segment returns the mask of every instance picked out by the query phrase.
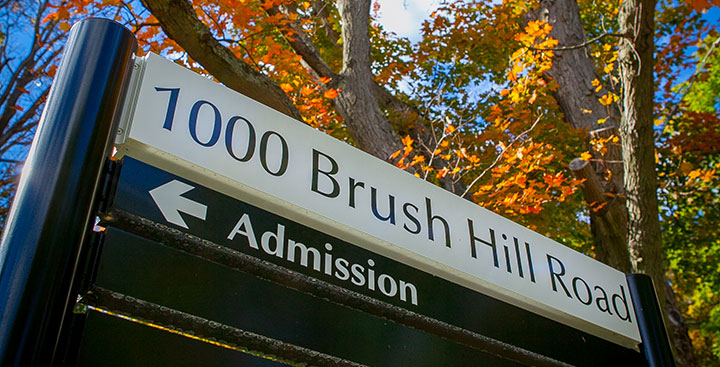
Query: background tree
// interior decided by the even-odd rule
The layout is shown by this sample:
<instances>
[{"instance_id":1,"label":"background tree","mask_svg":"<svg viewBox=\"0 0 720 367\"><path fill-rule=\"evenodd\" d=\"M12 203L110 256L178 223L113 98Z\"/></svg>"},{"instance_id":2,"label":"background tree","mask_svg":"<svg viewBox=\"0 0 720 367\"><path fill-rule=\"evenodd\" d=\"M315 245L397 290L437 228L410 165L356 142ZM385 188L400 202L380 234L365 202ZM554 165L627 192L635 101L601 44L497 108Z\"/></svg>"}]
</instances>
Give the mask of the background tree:
<instances>
[{"instance_id":1,"label":"background tree","mask_svg":"<svg viewBox=\"0 0 720 367\"><path fill-rule=\"evenodd\" d=\"M36 127L43 104L47 96L65 38L65 32L69 27L60 28L57 21L42 22L45 15L50 12L46 2L0 0L0 162L0 217L3 223L16 185L18 168L22 163Z\"/></svg>"},{"instance_id":2,"label":"background tree","mask_svg":"<svg viewBox=\"0 0 720 367\"><path fill-rule=\"evenodd\" d=\"M142 4L118 0L95 2L77 0L57 3L40 24L66 28L74 17L95 14L122 21L137 34L144 52L154 51L215 79L233 89L473 201L627 272L636 271L651 274L668 306L668 319L680 366L695 364L680 310L692 319L691 334L705 364L718 357L716 273L708 261L716 259L718 242L713 235L713 193L717 197L716 157L687 147L686 142L712 142L717 116L717 101L690 104L684 96L701 94L714 85L712 30L701 15L711 2L634 1L608 2L562 0L536 2L508 0L498 4L484 1L444 1L423 26L423 40L416 45L390 34L371 19L382 9L367 0L350 1L228 0L213 2L177 0L142 0ZM701 60L707 60L689 86L678 81ZM686 50L705 38L705 46L695 58ZM682 236L696 241L689 245Z\"/></svg>"}]
</instances>

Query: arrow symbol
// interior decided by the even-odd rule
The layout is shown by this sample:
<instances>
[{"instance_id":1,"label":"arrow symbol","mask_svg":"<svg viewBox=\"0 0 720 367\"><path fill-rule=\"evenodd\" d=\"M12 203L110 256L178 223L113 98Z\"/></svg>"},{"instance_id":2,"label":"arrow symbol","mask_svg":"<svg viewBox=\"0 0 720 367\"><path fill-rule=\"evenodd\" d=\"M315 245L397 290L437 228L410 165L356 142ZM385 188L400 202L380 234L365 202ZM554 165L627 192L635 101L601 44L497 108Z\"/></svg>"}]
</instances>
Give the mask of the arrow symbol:
<instances>
[{"instance_id":1,"label":"arrow symbol","mask_svg":"<svg viewBox=\"0 0 720 367\"><path fill-rule=\"evenodd\" d=\"M187 229L189 228L181 216L180 212L187 214L200 219L206 220L207 206L181 196L181 195L195 188L192 186L176 180L173 180L149 191L149 193L165 218L168 222Z\"/></svg>"}]
</instances>

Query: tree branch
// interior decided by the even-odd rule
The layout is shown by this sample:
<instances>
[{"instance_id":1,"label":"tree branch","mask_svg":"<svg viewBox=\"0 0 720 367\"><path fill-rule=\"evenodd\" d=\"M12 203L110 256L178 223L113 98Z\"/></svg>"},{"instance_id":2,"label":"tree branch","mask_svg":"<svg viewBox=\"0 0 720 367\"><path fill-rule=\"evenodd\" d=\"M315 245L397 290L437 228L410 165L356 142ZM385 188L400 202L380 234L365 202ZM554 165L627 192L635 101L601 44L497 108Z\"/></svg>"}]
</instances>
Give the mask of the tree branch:
<instances>
[{"instance_id":1,"label":"tree branch","mask_svg":"<svg viewBox=\"0 0 720 367\"><path fill-rule=\"evenodd\" d=\"M297 21L293 21L288 26L292 31L292 35L286 30L280 29L284 37L294 51L304 58L302 59L320 76L334 79L338 76L325 62L322 58L318 50ZM286 7L273 7L266 10L270 16L280 14L287 16L289 15Z\"/></svg>"},{"instance_id":2,"label":"tree branch","mask_svg":"<svg viewBox=\"0 0 720 367\"><path fill-rule=\"evenodd\" d=\"M680 94L679 98L664 118L666 121L670 121L675 115L679 110L680 103L684 100L687 95L691 90L700 73L704 71L706 65L708 60L713 53L717 48L720 43L720 36L711 44L711 46L707 53L703 58L695 71L688 80L689 81L687 85Z\"/></svg>"},{"instance_id":3,"label":"tree branch","mask_svg":"<svg viewBox=\"0 0 720 367\"><path fill-rule=\"evenodd\" d=\"M559 47L555 48L548 48L526 47L529 49L535 51L565 51L574 50L578 49L583 48L604 38L609 36L623 38L628 38L628 36L623 34L617 33L607 33L607 32L588 40L580 44L568 46Z\"/></svg>"},{"instance_id":4,"label":"tree branch","mask_svg":"<svg viewBox=\"0 0 720 367\"><path fill-rule=\"evenodd\" d=\"M214 37L209 28L198 19L191 3L185 0L142 0L143 5L155 16L168 36L183 47L193 59L200 63L207 71L228 87L280 112L302 121L302 116L290 99L271 79L236 57L231 50L225 47Z\"/></svg>"},{"instance_id":5,"label":"tree branch","mask_svg":"<svg viewBox=\"0 0 720 367\"><path fill-rule=\"evenodd\" d=\"M465 197L469 192L473 186L493 168L499 163L504 154L508 151L511 146L521 138L530 133L536 126L540 121L544 114L541 114L534 122L531 127L515 137L497 156L495 160L479 175L468 185L465 191L461 196Z\"/></svg>"}]
</instances>

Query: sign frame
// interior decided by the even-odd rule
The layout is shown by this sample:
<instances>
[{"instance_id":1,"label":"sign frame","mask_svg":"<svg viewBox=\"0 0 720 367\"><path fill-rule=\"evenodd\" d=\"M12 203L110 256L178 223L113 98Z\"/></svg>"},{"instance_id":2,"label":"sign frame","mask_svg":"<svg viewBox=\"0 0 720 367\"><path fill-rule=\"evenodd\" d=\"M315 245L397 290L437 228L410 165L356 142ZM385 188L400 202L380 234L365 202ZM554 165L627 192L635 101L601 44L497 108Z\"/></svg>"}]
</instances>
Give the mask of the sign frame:
<instances>
[{"instance_id":1,"label":"sign frame","mask_svg":"<svg viewBox=\"0 0 720 367\"><path fill-rule=\"evenodd\" d=\"M636 348L640 341L634 310L624 274L431 184L418 179L407 173L244 96L150 53L139 65L134 95L135 105L125 111L127 117L117 141L119 159L127 154L247 202L284 215L289 218L459 284L631 348ZM248 142L239 148L234 140ZM586 312L587 306L600 312ZM389 220L388 209L396 215Z\"/></svg>"}]
</instances>

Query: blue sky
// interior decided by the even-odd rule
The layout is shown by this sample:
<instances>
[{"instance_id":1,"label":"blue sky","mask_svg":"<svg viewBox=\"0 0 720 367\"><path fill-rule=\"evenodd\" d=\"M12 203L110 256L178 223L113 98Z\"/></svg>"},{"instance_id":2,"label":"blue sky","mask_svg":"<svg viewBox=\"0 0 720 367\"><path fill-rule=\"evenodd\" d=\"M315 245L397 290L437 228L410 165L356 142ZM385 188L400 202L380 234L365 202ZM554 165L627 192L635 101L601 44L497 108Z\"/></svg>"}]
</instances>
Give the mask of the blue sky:
<instances>
[{"instance_id":1,"label":"blue sky","mask_svg":"<svg viewBox=\"0 0 720 367\"><path fill-rule=\"evenodd\" d=\"M377 20L384 26L386 30L394 32L399 36L408 38L415 43L420 40L420 28L423 21L428 18L432 11L438 7L439 0L379 0L381 17Z\"/></svg>"}]
</instances>

